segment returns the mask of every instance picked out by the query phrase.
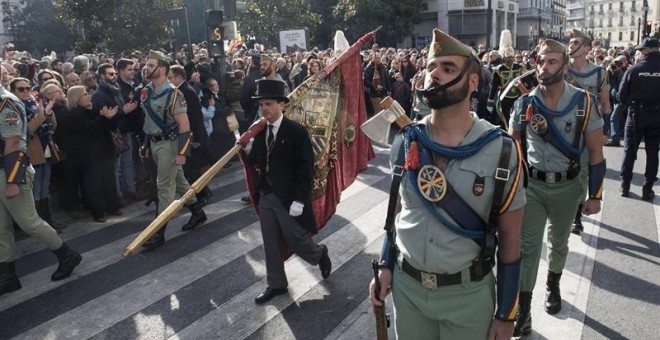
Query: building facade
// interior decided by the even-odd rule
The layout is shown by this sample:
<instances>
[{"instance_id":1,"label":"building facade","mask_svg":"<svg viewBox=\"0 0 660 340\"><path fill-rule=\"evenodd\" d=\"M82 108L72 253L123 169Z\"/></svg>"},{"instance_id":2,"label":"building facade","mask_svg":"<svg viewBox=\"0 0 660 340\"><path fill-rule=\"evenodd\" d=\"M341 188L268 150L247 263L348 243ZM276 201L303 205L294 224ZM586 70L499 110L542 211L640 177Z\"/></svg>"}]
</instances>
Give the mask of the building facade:
<instances>
[{"instance_id":1,"label":"building facade","mask_svg":"<svg viewBox=\"0 0 660 340\"><path fill-rule=\"evenodd\" d=\"M607 47L614 46L624 46L628 44L637 44L641 39L646 25L650 24L652 34L657 31L660 26L660 17L658 11L660 4L660 0L591 0L589 1L585 0L586 25L584 29L593 35L595 40L599 41L602 45ZM646 13L646 23L644 20Z\"/></svg>"}]
</instances>

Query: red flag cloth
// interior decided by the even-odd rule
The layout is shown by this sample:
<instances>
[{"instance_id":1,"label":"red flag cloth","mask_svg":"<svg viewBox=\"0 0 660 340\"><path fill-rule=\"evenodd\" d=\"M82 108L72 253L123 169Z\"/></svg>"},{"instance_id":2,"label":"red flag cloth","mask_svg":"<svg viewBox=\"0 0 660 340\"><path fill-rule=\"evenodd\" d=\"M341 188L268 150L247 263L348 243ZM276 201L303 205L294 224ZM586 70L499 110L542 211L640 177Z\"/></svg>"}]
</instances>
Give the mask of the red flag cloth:
<instances>
[{"instance_id":1,"label":"red flag cloth","mask_svg":"<svg viewBox=\"0 0 660 340\"><path fill-rule=\"evenodd\" d=\"M340 67L341 77L341 92L342 108L337 121L338 125L336 138L337 146L337 158L335 166L329 171L326 193L312 202L318 229L322 228L336 211L336 207L339 203L341 192L353 183L360 172L366 170L369 160L373 159L375 155L369 139L359 128L367 119L363 83L362 60L359 50L372 38L374 33L370 32L363 36L337 59L324 68L325 73L329 75L336 67Z\"/></svg>"},{"instance_id":2,"label":"red flag cloth","mask_svg":"<svg viewBox=\"0 0 660 340\"><path fill-rule=\"evenodd\" d=\"M331 137L331 142L336 144L336 158L330 161L331 165L327 177L327 185L323 194L313 199L312 206L316 222L317 230L321 229L333 215L340 200L341 192L353 183L360 172L364 171L368 165L368 161L376 157L370 141L359 127L367 120L362 73L362 60L359 52L364 45L373 38L373 31L362 37L346 51L335 60L325 67L322 73L326 77L330 77L335 69L339 67L341 79L340 94L340 104L338 109L336 121L337 125L336 134ZM258 202L254 201L256 187L255 170L247 161L245 153L241 151L239 155L245 169L246 181L251 200L256 211ZM249 140L266 127L265 119L261 118L236 142L244 147L248 144ZM292 253L287 249L283 255L285 259Z\"/></svg>"}]
</instances>

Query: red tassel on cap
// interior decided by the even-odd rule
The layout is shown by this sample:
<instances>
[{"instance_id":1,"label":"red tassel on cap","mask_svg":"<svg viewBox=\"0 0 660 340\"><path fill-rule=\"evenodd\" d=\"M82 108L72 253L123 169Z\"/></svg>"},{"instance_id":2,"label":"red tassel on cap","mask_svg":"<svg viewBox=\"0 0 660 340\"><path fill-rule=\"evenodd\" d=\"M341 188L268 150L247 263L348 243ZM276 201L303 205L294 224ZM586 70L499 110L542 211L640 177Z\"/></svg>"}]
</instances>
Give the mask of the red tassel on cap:
<instances>
[{"instance_id":1,"label":"red tassel on cap","mask_svg":"<svg viewBox=\"0 0 660 340\"><path fill-rule=\"evenodd\" d=\"M405 169L416 170L420 168L420 157L417 142L413 141L410 145L406 158L405 165L404 164Z\"/></svg>"}]
</instances>

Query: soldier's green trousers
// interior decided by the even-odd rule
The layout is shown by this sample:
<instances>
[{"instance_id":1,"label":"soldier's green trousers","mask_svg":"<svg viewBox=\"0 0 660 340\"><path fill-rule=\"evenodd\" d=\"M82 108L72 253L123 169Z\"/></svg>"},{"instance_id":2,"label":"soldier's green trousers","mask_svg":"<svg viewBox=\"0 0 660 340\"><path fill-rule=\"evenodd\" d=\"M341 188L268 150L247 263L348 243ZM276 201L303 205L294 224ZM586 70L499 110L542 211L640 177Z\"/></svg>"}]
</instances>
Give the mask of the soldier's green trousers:
<instances>
[{"instance_id":1,"label":"soldier's green trousers","mask_svg":"<svg viewBox=\"0 0 660 340\"><path fill-rule=\"evenodd\" d=\"M8 199L5 194L6 186L5 173L4 169L0 169L0 262L12 262L15 258L16 248L14 234L13 221L15 221L26 234L37 239L52 250L59 249L62 245L62 241L53 228L39 217L36 211L32 191L34 172L33 166L29 165L26 171L26 184L19 184L20 190L18 195Z\"/></svg>"},{"instance_id":2,"label":"soldier's green trousers","mask_svg":"<svg viewBox=\"0 0 660 340\"><path fill-rule=\"evenodd\" d=\"M533 178L529 178L529 184L526 192L527 200L524 211L521 235L522 256L521 291L532 292L535 285L543 242L543 235L547 223L548 228L547 247L547 257L549 270L555 273L562 273L568 252L568 241L572 224L579 201L584 197L584 184L579 178L551 184Z\"/></svg>"},{"instance_id":3,"label":"soldier's green trousers","mask_svg":"<svg viewBox=\"0 0 660 340\"><path fill-rule=\"evenodd\" d=\"M469 270L464 271L464 282L460 284L438 287L434 290L426 289L421 283L402 271L398 263L393 272L392 294L394 306L395 328L397 339L427 339L431 340L446 339L486 339L494 313L495 303L495 281L492 273L487 275L480 281L473 282L469 280Z\"/></svg>"},{"instance_id":4,"label":"soldier's green trousers","mask_svg":"<svg viewBox=\"0 0 660 340\"><path fill-rule=\"evenodd\" d=\"M157 142L151 142L151 151L157 167L157 186L159 203L158 204L158 214L162 213L175 199L175 194L182 195L190 189L190 186L184 175L182 166L174 165L173 161L178 152L178 140L164 140Z\"/></svg>"}]
</instances>

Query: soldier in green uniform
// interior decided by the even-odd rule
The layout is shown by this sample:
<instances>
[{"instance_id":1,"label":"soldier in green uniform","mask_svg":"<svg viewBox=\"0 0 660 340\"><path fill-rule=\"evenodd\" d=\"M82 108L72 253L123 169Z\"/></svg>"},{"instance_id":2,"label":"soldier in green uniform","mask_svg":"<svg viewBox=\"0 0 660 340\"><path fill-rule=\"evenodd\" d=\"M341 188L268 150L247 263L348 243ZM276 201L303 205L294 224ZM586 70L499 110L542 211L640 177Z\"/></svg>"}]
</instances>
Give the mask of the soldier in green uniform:
<instances>
[{"instance_id":1,"label":"soldier in green uniform","mask_svg":"<svg viewBox=\"0 0 660 340\"><path fill-rule=\"evenodd\" d=\"M603 156L602 131L603 121L595 107L594 98L587 91L573 86L564 81L564 75L568 70L568 57L565 46L555 40L547 39L540 47L536 68L539 85L527 95L521 97L515 104L510 123L512 135L521 142L527 157L530 178L527 190L527 199L522 226L522 269L519 301L520 311L514 332L514 337L531 333L531 304L532 292L536 282L545 226L548 225L548 271L545 310L550 314L559 313L561 306L559 283L568 253L568 241L571 223L578 205L583 196L585 183L578 178L581 172L588 172L588 197L581 210L586 215L599 213L601 204L602 186L606 168ZM588 154L588 169L581 169L580 157L587 148Z\"/></svg>"},{"instance_id":2,"label":"soldier in green uniform","mask_svg":"<svg viewBox=\"0 0 660 340\"><path fill-rule=\"evenodd\" d=\"M157 167L158 214L162 213L174 200L176 192L181 195L189 190L190 186L184 175L182 166L190 152L192 137L186 112L186 103L183 95L167 78L171 59L159 51L150 51L146 66L147 80L151 82L141 90L140 97L143 109L146 113L144 125L145 138L147 143L143 148L142 155L146 156L146 150L150 149ZM205 222L207 218L200 205L195 201L188 206L191 211L191 219L181 228L185 231L193 230ZM166 226L163 226L154 236L143 245L146 249L152 249L163 244Z\"/></svg>"},{"instance_id":3,"label":"soldier in green uniform","mask_svg":"<svg viewBox=\"0 0 660 340\"><path fill-rule=\"evenodd\" d=\"M16 250L14 235L13 220L27 234L36 238L47 246L57 257L59 265L51 277L52 282L68 278L82 259L81 255L70 248L61 240L54 229L37 215L32 192L32 187L35 172L29 161L27 154L27 120L23 103L11 93L0 87L0 129L2 166L0 170L0 176L5 179L0 181L0 295L21 289L20 281L16 275L14 261Z\"/></svg>"},{"instance_id":4,"label":"soldier in green uniform","mask_svg":"<svg viewBox=\"0 0 660 340\"><path fill-rule=\"evenodd\" d=\"M609 128L609 120L611 109L609 94L610 89L608 77L608 72L602 67L589 62L586 58L587 54L591 50L592 41L590 36L578 30L572 29L571 38L568 45L570 60L568 73L566 75L566 80L572 85L587 90L595 96L598 110L603 115L604 121L604 129ZM581 220L582 213L581 212L586 192L584 192L583 197L578 207L572 227L572 232L579 235L583 230L583 226ZM588 162L588 157L585 153L581 159L582 170L586 169ZM579 178L586 184L587 179L587 174L584 170Z\"/></svg>"},{"instance_id":5,"label":"soldier in green uniform","mask_svg":"<svg viewBox=\"0 0 660 340\"><path fill-rule=\"evenodd\" d=\"M380 305L391 288L393 296L397 338L405 339L460 339L511 338L516 311L520 265L520 228L525 198L523 185L524 167L518 144L502 130L469 112L470 94L478 87L482 65L474 50L436 28L426 61L427 71L424 80L418 87L432 111L417 124L406 127L393 144L391 154L393 180L388 219L391 215L395 232L388 232L383 246L379 276L380 292L375 292L375 280L370 284L371 304ZM491 269L497 257L497 284Z\"/></svg>"}]
</instances>

